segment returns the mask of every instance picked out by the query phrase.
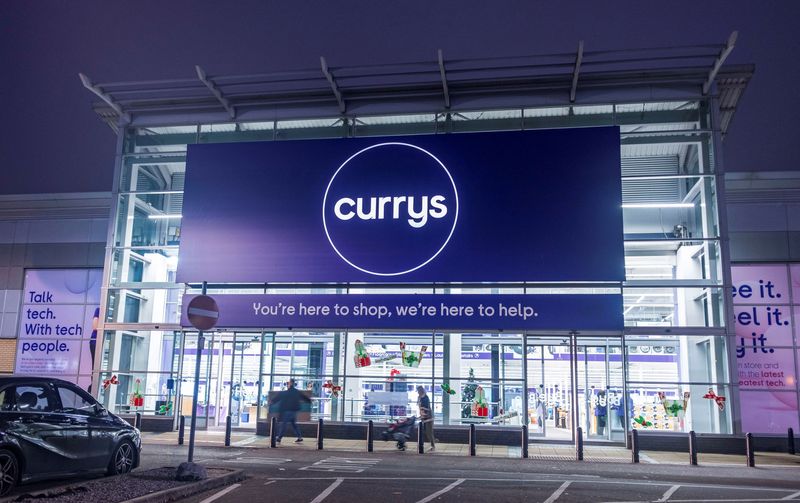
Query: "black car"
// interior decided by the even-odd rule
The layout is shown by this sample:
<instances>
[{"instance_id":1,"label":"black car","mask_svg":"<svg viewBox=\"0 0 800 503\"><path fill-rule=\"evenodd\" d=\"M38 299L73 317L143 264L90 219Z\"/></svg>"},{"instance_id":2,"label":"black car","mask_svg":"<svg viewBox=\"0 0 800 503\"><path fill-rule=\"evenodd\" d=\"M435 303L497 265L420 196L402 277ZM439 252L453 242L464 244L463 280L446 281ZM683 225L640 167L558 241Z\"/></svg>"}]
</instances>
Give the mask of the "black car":
<instances>
[{"instance_id":1,"label":"black car","mask_svg":"<svg viewBox=\"0 0 800 503\"><path fill-rule=\"evenodd\" d=\"M141 444L139 431L128 423L105 409L85 391L71 383L59 379L30 377L0 377L0 496L7 494L19 483L49 478L57 478L100 471L110 474L126 473L138 466Z\"/></svg>"}]
</instances>

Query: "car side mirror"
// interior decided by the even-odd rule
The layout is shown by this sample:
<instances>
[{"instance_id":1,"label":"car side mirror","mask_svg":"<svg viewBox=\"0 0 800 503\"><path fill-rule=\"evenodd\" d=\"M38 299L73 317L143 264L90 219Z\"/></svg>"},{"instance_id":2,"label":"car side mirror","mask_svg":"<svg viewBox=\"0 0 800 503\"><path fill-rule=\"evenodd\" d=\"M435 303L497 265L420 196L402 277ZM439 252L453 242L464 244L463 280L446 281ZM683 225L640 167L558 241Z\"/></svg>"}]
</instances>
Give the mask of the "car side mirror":
<instances>
[{"instance_id":1,"label":"car side mirror","mask_svg":"<svg viewBox=\"0 0 800 503\"><path fill-rule=\"evenodd\" d=\"M108 416L108 412L103 406L99 404L95 404L94 407L94 411L96 416L101 417L106 417Z\"/></svg>"}]
</instances>

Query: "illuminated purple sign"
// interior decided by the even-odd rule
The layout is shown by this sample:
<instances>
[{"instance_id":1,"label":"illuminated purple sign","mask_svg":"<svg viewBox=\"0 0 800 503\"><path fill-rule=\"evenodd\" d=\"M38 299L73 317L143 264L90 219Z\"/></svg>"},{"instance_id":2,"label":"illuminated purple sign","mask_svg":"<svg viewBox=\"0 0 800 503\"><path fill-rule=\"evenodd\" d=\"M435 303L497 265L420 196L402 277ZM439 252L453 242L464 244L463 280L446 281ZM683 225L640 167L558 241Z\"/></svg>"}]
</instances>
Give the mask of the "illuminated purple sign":
<instances>
[{"instance_id":1,"label":"illuminated purple sign","mask_svg":"<svg viewBox=\"0 0 800 503\"><path fill-rule=\"evenodd\" d=\"M177 282L334 282L623 281L624 277L619 131L616 127L510 132L224 144L189 145Z\"/></svg>"}]
</instances>

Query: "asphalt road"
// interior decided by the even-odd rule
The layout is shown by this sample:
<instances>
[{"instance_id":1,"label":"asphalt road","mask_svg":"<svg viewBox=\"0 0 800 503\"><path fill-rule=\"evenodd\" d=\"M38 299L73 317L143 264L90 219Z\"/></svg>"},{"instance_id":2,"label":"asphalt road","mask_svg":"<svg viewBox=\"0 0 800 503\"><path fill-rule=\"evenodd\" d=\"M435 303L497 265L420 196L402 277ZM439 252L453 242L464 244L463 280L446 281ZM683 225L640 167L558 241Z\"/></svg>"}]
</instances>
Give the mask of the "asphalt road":
<instances>
[{"instance_id":1,"label":"asphalt road","mask_svg":"<svg viewBox=\"0 0 800 503\"><path fill-rule=\"evenodd\" d=\"M197 446L194 460L207 466L244 469L249 477L241 483L184 499L189 503L254 503L265 501L320 503L347 503L510 502L626 502L775 501L800 500L800 468L727 466L705 466L611 463L421 455L412 452L383 451L372 453L360 453L299 449L289 444L276 449ZM142 454L141 469L175 466L186 459L187 447L146 445ZM65 484L63 480L21 487L24 492Z\"/></svg>"},{"instance_id":2,"label":"asphalt road","mask_svg":"<svg viewBox=\"0 0 800 503\"><path fill-rule=\"evenodd\" d=\"M439 502L505 502L656 501L660 502L729 501L783 501L800 498L800 468L766 468L653 465L635 465L619 463L598 463L420 455L410 452L352 453L302 450L288 446L275 449L230 449L208 447L198 449L196 459L204 465L245 469L249 478L240 484L194 496L183 501L194 503L235 503L268 501L322 503L351 502L362 503L381 502L416 503ZM161 466L182 461L186 450L169 446L147 454L145 466Z\"/></svg>"}]
</instances>

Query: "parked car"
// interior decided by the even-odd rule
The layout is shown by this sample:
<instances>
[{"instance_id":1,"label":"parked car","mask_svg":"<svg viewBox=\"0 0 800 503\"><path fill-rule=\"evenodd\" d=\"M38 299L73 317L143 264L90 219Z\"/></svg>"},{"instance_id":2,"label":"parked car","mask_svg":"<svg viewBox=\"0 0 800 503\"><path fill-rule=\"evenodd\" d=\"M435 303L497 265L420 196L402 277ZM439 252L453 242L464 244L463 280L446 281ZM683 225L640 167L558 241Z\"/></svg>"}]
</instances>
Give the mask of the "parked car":
<instances>
[{"instance_id":1,"label":"parked car","mask_svg":"<svg viewBox=\"0 0 800 503\"><path fill-rule=\"evenodd\" d=\"M124 474L138 466L141 447L140 432L121 418L109 412L86 392L72 383L57 379L30 377L0 377L0 496L8 494L17 484L49 478L58 478L104 471L108 474Z\"/></svg>"}]
</instances>

